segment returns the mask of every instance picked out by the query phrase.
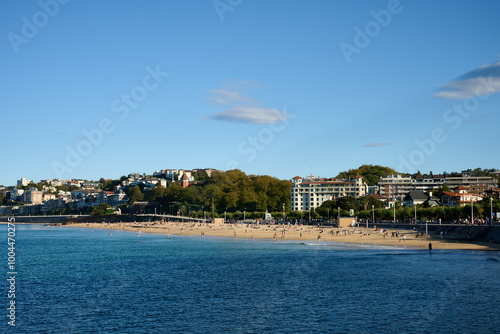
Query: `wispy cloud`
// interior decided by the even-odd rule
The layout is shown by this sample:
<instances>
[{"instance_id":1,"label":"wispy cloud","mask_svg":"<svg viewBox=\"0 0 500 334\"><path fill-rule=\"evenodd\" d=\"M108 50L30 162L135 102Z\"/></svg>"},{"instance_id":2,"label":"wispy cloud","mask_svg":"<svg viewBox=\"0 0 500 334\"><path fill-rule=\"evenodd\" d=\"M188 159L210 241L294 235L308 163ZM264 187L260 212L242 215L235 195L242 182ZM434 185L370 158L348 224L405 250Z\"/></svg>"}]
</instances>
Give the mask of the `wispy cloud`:
<instances>
[{"instance_id":1,"label":"wispy cloud","mask_svg":"<svg viewBox=\"0 0 500 334\"><path fill-rule=\"evenodd\" d=\"M226 90L224 89L218 89L208 91L212 94L209 99L213 102L217 104L227 104L245 102L251 102L251 99L243 94L242 92Z\"/></svg>"},{"instance_id":2,"label":"wispy cloud","mask_svg":"<svg viewBox=\"0 0 500 334\"><path fill-rule=\"evenodd\" d=\"M248 123L253 124L271 124L275 123L282 122L288 119L288 115L286 112L275 109L255 107L238 106L234 106L233 108L220 112L214 114L209 117L210 119L226 121L233 122Z\"/></svg>"},{"instance_id":3,"label":"wispy cloud","mask_svg":"<svg viewBox=\"0 0 500 334\"><path fill-rule=\"evenodd\" d=\"M227 109L213 114L207 117L208 119L251 124L271 124L284 121L289 118L289 114L284 111L272 108L263 107L259 101L244 93L251 89L261 86L260 84L252 82L240 81L235 81L221 89L210 90L211 95L208 99L217 105L225 106Z\"/></svg>"},{"instance_id":4,"label":"wispy cloud","mask_svg":"<svg viewBox=\"0 0 500 334\"><path fill-rule=\"evenodd\" d=\"M479 67L460 76L456 79L441 86L438 92L433 95L435 97L449 99L463 99L474 96L489 95L500 91L500 61Z\"/></svg>"},{"instance_id":5,"label":"wispy cloud","mask_svg":"<svg viewBox=\"0 0 500 334\"><path fill-rule=\"evenodd\" d=\"M393 144L391 143L369 143L362 146L365 147L370 147L368 148L380 147L389 146Z\"/></svg>"}]
</instances>

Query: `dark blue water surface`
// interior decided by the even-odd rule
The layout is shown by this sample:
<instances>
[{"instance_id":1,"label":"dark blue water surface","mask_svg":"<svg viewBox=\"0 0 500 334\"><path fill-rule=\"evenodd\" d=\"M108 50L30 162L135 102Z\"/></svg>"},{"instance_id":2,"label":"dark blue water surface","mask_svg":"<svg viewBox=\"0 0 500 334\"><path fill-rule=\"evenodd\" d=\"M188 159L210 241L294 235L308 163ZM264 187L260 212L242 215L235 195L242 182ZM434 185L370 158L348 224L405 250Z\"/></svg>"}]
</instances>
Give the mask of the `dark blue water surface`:
<instances>
[{"instance_id":1,"label":"dark blue water surface","mask_svg":"<svg viewBox=\"0 0 500 334\"><path fill-rule=\"evenodd\" d=\"M4 316L0 328L18 333L92 333L107 332L130 333L261 333L266 332L299 333L500 333L500 256L498 252L434 251L325 243L280 242L224 238L176 237L169 239L164 235L146 235L127 232L32 225L16 225L16 257L18 273L16 277L16 328L7 325L8 318ZM7 278L7 245L6 226L2 226L1 251L4 271ZM3 315L7 315L7 284L2 280Z\"/></svg>"}]
</instances>

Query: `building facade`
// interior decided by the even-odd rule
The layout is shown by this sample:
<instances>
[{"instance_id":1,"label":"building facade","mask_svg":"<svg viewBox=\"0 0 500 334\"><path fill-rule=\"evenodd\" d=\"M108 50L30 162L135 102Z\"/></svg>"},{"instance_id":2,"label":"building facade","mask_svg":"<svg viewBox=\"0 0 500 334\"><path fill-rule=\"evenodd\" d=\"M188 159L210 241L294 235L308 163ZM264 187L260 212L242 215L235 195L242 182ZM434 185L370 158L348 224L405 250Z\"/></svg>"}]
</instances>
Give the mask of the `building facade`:
<instances>
[{"instance_id":1,"label":"building facade","mask_svg":"<svg viewBox=\"0 0 500 334\"><path fill-rule=\"evenodd\" d=\"M448 191L443 192L442 201L443 206L455 207L458 206L464 206L472 203L483 202L483 196L476 194L468 192L468 188L463 186L459 186L456 190L451 192L446 192Z\"/></svg>"},{"instance_id":2,"label":"building facade","mask_svg":"<svg viewBox=\"0 0 500 334\"><path fill-rule=\"evenodd\" d=\"M24 193L24 199L25 203L30 204L42 204L43 202L43 192L35 189L31 189L25 192Z\"/></svg>"},{"instance_id":3,"label":"building facade","mask_svg":"<svg viewBox=\"0 0 500 334\"><path fill-rule=\"evenodd\" d=\"M388 198L392 198L405 195L412 189L412 179L409 175L408 177L399 174L395 175L390 175L385 178L380 178L378 185L379 187L379 195Z\"/></svg>"},{"instance_id":4,"label":"building facade","mask_svg":"<svg viewBox=\"0 0 500 334\"><path fill-rule=\"evenodd\" d=\"M291 198L291 207L292 211L305 211L317 208L326 201L335 199L340 197L349 196L357 197L364 196L368 193L368 187L361 176L357 176L351 180L343 180L331 178L329 179L322 179L311 175L306 178L303 178L298 176L292 179Z\"/></svg>"},{"instance_id":5,"label":"building facade","mask_svg":"<svg viewBox=\"0 0 500 334\"><path fill-rule=\"evenodd\" d=\"M473 176L467 173L457 174L452 176L448 175L426 175L416 174L409 176L403 176L399 174L395 175L390 175L385 178L380 178L378 185L380 195L386 198L393 198L407 193L411 190L417 190L425 192L431 192L446 184L449 188L466 187L470 193L484 195L487 191L497 187L497 180L489 176Z\"/></svg>"}]
</instances>

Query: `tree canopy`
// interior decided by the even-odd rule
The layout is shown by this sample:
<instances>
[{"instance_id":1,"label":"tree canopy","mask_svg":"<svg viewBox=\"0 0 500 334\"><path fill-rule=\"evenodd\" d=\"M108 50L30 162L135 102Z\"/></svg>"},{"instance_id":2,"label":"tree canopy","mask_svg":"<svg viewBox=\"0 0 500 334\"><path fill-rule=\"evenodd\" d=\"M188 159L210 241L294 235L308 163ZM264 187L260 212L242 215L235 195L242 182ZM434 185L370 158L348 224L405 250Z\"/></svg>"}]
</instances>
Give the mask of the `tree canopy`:
<instances>
[{"instance_id":1,"label":"tree canopy","mask_svg":"<svg viewBox=\"0 0 500 334\"><path fill-rule=\"evenodd\" d=\"M128 199L128 203L131 205L138 201L142 201L144 197L144 195L139 187L140 186L136 186L129 188L127 191Z\"/></svg>"},{"instance_id":2,"label":"tree canopy","mask_svg":"<svg viewBox=\"0 0 500 334\"><path fill-rule=\"evenodd\" d=\"M373 186L378 184L380 177L386 177L392 174L397 174L397 172L391 168L377 165L363 165L359 167L359 168L341 172L336 178L352 178L358 175L363 176L364 180L369 186Z\"/></svg>"},{"instance_id":3,"label":"tree canopy","mask_svg":"<svg viewBox=\"0 0 500 334\"><path fill-rule=\"evenodd\" d=\"M148 201L157 201L162 204L175 203L181 203L209 208L214 204L214 210L218 212L255 211L269 211L282 210L284 203L287 210L290 210L290 200L291 182L286 180L282 180L269 176L246 175L245 173L239 170L230 170L225 172L214 171L211 176L204 179L204 182L184 188L176 183L172 183L168 188L158 186L145 192L144 199Z\"/></svg>"}]
</instances>

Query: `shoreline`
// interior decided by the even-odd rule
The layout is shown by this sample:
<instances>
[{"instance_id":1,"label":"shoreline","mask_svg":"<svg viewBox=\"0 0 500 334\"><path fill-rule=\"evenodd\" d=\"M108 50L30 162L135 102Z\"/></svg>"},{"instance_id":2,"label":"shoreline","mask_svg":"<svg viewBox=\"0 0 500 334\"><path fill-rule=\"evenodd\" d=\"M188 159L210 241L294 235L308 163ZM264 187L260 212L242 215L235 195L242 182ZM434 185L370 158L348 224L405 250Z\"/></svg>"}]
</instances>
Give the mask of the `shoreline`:
<instances>
[{"instance_id":1,"label":"shoreline","mask_svg":"<svg viewBox=\"0 0 500 334\"><path fill-rule=\"evenodd\" d=\"M201 240L204 236L253 239L272 239L276 241L287 240L322 242L334 242L367 245L373 245L392 246L398 248L406 248L429 249L429 243L432 243L432 249L470 250L493 251L500 251L500 244L475 241L466 242L429 236L417 237L418 231L394 228L385 230L385 238L379 229L369 228L319 228L315 226L305 225L266 225L244 224L225 224L221 225L208 223L154 222L135 222L131 223L69 223L61 226L84 228L117 230L139 233L156 234L194 236L199 236Z\"/></svg>"}]
</instances>

